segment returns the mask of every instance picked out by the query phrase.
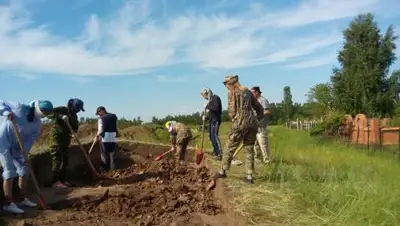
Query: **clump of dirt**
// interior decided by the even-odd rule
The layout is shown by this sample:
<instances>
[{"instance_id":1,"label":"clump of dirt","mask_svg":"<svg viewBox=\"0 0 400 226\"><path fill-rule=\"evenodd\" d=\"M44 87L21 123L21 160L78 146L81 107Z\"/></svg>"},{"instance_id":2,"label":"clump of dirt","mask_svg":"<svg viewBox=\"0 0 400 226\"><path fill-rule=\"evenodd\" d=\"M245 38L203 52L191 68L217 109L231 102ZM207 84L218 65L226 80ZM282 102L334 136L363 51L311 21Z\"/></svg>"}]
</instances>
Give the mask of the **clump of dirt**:
<instances>
[{"instance_id":1,"label":"clump of dirt","mask_svg":"<svg viewBox=\"0 0 400 226\"><path fill-rule=\"evenodd\" d=\"M95 182L95 186L100 186L125 185L122 191L119 191L113 194L106 194L101 197L86 197L68 202L63 202L68 211L78 212L84 212L92 218L100 219L105 216L128 221L133 223L133 225L169 225L177 219L187 221L191 218L193 213L203 213L209 215L215 215L222 212L221 207L214 200L211 193L207 192L204 185L209 177L209 172L207 168L203 167L197 168L187 163L181 163L173 159L165 159L165 160L133 165L127 169L117 170L107 173L107 176L112 177L112 180L99 180Z\"/></svg>"}]
</instances>

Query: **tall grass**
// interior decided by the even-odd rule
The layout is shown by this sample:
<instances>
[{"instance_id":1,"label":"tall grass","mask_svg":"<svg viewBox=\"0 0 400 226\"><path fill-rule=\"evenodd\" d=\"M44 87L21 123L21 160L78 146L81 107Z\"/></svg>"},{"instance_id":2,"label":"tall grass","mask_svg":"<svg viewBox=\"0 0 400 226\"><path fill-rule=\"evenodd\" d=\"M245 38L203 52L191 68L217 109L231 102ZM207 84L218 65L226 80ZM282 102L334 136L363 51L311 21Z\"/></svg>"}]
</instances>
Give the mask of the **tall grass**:
<instances>
[{"instance_id":1,"label":"tall grass","mask_svg":"<svg viewBox=\"0 0 400 226\"><path fill-rule=\"evenodd\" d=\"M234 166L230 172L229 183L232 191L235 195L234 203L238 210L248 217L250 224L255 225L400 225L400 181L398 177L400 173L400 166L397 160L383 156L369 156L366 152L359 149L346 147L341 145L325 144L313 139L304 132L291 131L281 127L271 127L270 132L270 147L275 159L273 163L267 166L257 165L257 183L251 186L243 184L239 179L245 174L242 166Z\"/></svg>"}]
</instances>

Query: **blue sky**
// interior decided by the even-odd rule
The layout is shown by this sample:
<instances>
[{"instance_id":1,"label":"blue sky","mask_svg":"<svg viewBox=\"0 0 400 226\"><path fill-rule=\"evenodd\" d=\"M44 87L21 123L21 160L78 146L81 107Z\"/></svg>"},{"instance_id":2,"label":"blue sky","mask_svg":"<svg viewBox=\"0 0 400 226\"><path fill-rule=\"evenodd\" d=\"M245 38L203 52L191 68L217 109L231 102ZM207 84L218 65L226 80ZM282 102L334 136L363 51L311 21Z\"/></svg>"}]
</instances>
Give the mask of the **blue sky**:
<instances>
[{"instance_id":1,"label":"blue sky","mask_svg":"<svg viewBox=\"0 0 400 226\"><path fill-rule=\"evenodd\" d=\"M373 12L383 31L390 24L395 25L400 34L400 2L396 0L272 0L255 1L233 0L78 0L0 0L0 99L27 102L33 99L49 99L56 105L64 105L70 96L84 99L86 111L80 116L93 117L96 107L103 105L110 111L121 117L150 119L152 115L159 116L200 111L204 103L199 93L205 85L221 96L225 109L227 97L225 88L222 84L224 76L231 72L239 75L242 83L249 87L256 85L260 86L264 96L273 102L281 102L285 85L291 86L294 101L305 102L305 95L314 84L328 81L332 67L336 63L336 53L342 44L342 31L358 13ZM400 68L400 59L392 68Z\"/></svg>"}]
</instances>

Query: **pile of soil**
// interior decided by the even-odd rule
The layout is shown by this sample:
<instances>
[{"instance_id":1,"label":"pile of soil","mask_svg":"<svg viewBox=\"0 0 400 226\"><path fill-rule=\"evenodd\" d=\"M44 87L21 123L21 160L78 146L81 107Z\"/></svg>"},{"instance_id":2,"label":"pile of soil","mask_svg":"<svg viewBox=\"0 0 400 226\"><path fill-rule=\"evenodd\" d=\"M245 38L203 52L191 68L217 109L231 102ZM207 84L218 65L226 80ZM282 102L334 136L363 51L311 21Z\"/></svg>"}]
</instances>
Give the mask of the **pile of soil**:
<instances>
[{"instance_id":1,"label":"pile of soil","mask_svg":"<svg viewBox=\"0 0 400 226\"><path fill-rule=\"evenodd\" d=\"M67 213L50 220L37 218L31 222L35 225L67 225L65 221L74 221L82 223L94 225L194 225L205 225L203 224L193 224L193 216L198 213L208 215L216 215L222 212L220 205L214 201L211 193L205 190L205 186L209 177L209 172L207 168L203 167L198 168L190 163L181 163L173 159L164 159L156 162L151 161L133 165L128 168L120 170L115 170L105 174L111 179L104 179L91 182L91 185L97 187L103 187L107 186L108 190L104 195L96 196L85 196L75 199L63 201L52 205L52 210L60 210ZM129 222L129 224L119 224L116 222ZM115 224L107 224L111 219ZM120 188L113 191L116 186Z\"/></svg>"}]
</instances>

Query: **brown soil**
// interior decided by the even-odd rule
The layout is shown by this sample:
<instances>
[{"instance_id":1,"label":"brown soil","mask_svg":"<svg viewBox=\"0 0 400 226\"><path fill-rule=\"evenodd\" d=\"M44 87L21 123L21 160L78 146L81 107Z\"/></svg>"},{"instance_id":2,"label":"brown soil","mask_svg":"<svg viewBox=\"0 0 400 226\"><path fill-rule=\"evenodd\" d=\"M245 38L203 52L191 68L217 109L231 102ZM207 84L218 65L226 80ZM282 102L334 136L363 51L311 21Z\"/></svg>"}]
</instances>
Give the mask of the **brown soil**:
<instances>
[{"instance_id":1,"label":"brown soil","mask_svg":"<svg viewBox=\"0 0 400 226\"><path fill-rule=\"evenodd\" d=\"M234 221L228 218L219 202L214 198L212 193L204 190L210 175L206 167L199 167L192 163L178 163L171 155L160 161L154 161L151 153L147 149L143 154L138 151L129 157L135 161L132 165L124 169L116 170L102 174L110 179L99 179L80 184L80 188L70 189L64 193L50 188L44 191L50 210L43 211L27 210L23 222L13 217L5 216L12 225L50 225L111 225L115 226L126 225L234 225Z\"/></svg>"}]
</instances>

